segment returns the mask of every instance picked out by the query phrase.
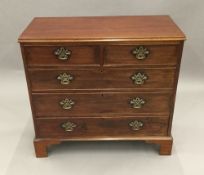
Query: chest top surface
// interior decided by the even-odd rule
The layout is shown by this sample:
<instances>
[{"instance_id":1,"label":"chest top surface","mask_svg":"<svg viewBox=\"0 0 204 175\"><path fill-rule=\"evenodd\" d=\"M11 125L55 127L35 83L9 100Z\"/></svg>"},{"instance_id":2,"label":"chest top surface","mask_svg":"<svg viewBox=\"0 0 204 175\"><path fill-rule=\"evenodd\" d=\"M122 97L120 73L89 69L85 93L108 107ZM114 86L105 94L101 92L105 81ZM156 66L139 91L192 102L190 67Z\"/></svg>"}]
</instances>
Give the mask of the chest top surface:
<instances>
[{"instance_id":1,"label":"chest top surface","mask_svg":"<svg viewBox=\"0 0 204 175\"><path fill-rule=\"evenodd\" d=\"M150 40L154 41L165 40L185 40L185 36L183 33L172 20L169 16L107 16L105 17L42 17L34 18L32 21L19 38L19 43L30 42L60 42L97 41L130 41L143 41Z\"/></svg>"}]
</instances>

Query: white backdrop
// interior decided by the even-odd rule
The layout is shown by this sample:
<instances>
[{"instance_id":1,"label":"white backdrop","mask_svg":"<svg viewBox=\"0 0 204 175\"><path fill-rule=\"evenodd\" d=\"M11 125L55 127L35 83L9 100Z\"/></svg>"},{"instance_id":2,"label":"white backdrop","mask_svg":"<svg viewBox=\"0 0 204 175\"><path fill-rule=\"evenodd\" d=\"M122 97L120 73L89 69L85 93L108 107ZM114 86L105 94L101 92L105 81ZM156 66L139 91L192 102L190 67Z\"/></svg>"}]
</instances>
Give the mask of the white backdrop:
<instances>
[{"instance_id":1,"label":"white backdrop","mask_svg":"<svg viewBox=\"0 0 204 175\"><path fill-rule=\"evenodd\" d=\"M39 170L45 174L55 174L60 171L63 174L110 174L125 175L130 173L149 174L175 174L203 175L204 169L203 170L204 144L203 137L204 129L203 125L204 121L204 113L203 109L204 101L204 60L203 56L204 48L204 1L202 0L128 0L42 0L0 0L0 136L1 140L0 149L0 174L4 174L8 175L13 174L38 174ZM34 158L32 143L33 135L33 130L25 80L19 46L17 42L18 37L23 30L34 17L45 16L102 16L106 15L170 15L187 36L187 40L185 43L178 89L173 128L173 133L175 141L173 153L173 156L162 158L149 151L145 154L146 147L142 150L143 145L135 146L141 151L136 153L132 146L122 145L122 148L112 145L111 152L105 151L110 145L101 146L97 145L83 145L82 147L75 145L67 148L61 147L62 151L52 155L48 159L40 160ZM133 151L127 153L122 151L126 148ZM128 155L129 159L123 159L122 165L120 160ZM87 147L92 146L93 150ZM132 170L136 165L137 169ZM79 159L83 162L81 165ZM99 154L101 150L103 154ZM91 157L89 153L93 153ZM118 163L116 166L114 162Z\"/></svg>"}]
</instances>

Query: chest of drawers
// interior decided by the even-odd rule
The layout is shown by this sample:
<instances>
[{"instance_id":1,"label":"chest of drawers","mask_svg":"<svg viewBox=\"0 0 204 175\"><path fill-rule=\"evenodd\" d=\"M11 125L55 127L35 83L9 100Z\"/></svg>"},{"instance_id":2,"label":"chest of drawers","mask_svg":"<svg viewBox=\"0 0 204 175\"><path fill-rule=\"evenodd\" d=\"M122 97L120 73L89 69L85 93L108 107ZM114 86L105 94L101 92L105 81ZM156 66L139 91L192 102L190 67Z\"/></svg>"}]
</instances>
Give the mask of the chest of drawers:
<instances>
[{"instance_id":1,"label":"chest of drawers","mask_svg":"<svg viewBox=\"0 0 204 175\"><path fill-rule=\"evenodd\" d=\"M181 31L168 16L115 16L113 17L67 17L45 18L35 18L21 35L19 38L25 70L32 112L35 131L34 147L37 157L46 157L48 146L66 141L125 140L139 140L160 145L160 155L167 155L171 154L172 143L171 128L178 77L183 46L185 36Z\"/></svg>"}]
</instances>

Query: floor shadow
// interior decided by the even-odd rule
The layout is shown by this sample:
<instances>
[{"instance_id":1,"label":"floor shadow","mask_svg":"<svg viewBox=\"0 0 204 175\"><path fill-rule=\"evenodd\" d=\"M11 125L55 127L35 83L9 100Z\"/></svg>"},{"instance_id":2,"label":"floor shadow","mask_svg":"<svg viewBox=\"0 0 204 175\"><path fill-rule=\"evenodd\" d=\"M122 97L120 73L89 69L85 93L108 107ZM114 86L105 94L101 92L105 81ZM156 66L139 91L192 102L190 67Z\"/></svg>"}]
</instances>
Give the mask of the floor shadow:
<instances>
[{"instance_id":1,"label":"floor shadow","mask_svg":"<svg viewBox=\"0 0 204 175\"><path fill-rule=\"evenodd\" d=\"M49 158L36 158L34 154L33 142L32 122L30 119L24 130L8 167L6 175L12 175L17 173L23 175L38 175L45 174L54 175L59 174L63 175L67 174L72 175L101 175L108 174L115 175L113 174L122 175L133 174L172 175L184 175L175 149L172 156L158 156L158 147L153 144L146 144L142 142L124 142L120 141L94 142L65 142L59 145L52 146L49 150Z\"/></svg>"},{"instance_id":2,"label":"floor shadow","mask_svg":"<svg viewBox=\"0 0 204 175\"><path fill-rule=\"evenodd\" d=\"M62 144L57 145L53 145L48 149L49 153L50 156L54 156L57 154L62 154L77 153L82 152L80 153L87 152L92 153L96 152L100 153L107 152L118 153L116 152L124 151L128 152L135 151L135 153L146 152L144 153L151 152L156 155L157 155L159 150L159 145L153 144L148 144L142 141L87 141L89 142L83 141L69 141L65 142L60 143Z\"/></svg>"}]
</instances>

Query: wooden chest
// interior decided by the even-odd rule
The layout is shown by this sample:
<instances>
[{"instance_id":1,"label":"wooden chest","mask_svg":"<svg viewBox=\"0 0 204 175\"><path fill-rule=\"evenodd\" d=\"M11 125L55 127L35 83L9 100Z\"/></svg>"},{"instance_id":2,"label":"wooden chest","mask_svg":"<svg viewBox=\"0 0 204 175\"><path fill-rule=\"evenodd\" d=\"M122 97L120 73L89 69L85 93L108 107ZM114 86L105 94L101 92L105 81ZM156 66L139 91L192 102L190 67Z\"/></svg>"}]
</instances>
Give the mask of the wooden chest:
<instances>
[{"instance_id":1,"label":"wooden chest","mask_svg":"<svg viewBox=\"0 0 204 175\"><path fill-rule=\"evenodd\" d=\"M185 37L181 31L168 16L115 16L113 17L75 17L35 18L22 34L19 38L24 63L35 130L35 135L34 144L37 157L43 157L47 156L47 146L54 144L58 144L63 141L71 141L78 140L82 141L107 140L139 140L160 145L160 155L167 155L171 154L172 143L171 126L174 108L175 98L183 45Z\"/></svg>"}]
</instances>

